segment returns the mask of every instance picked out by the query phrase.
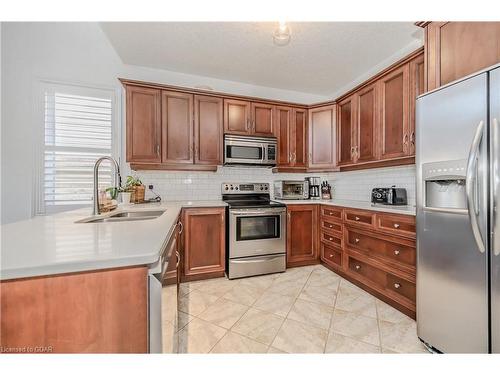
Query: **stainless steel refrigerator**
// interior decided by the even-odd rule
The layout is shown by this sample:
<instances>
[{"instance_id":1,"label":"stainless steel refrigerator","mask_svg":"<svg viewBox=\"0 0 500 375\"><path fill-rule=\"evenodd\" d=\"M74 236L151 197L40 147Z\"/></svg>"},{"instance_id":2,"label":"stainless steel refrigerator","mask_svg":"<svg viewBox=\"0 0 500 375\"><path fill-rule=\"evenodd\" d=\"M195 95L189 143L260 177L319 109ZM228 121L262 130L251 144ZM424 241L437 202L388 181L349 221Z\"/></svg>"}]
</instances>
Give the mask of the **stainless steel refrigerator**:
<instances>
[{"instance_id":1,"label":"stainless steel refrigerator","mask_svg":"<svg viewBox=\"0 0 500 375\"><path fill-rule=\"evenodd\" d=\"M420 339L434 350L447 353L500 353L500 128L500 66L496 66L421 96L417 100L416 130L417 138L416 166L417 180L417 332Z\"/></svg>"}]
</instances>

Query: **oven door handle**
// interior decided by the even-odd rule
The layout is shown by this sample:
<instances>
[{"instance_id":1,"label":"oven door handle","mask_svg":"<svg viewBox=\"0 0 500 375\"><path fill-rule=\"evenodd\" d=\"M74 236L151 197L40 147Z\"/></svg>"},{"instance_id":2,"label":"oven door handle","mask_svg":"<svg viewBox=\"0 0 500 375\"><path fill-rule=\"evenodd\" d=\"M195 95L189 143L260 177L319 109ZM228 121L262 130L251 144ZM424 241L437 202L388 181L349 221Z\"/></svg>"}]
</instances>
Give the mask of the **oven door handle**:
<instances>
[{"instance_id":1,"label":"oven door handle","mask_svg":"<svg viewBox=\"0 0 500 375\"><path fill-rule=\"evenodd\" d=\"M278 214L285 213L287 209L269 209L265 210L257 210L253 211L241 210L231 210L229 211L231 215L236 216L253 216L257 215L262 216L267 216L271 214Z\"/></svg>"}]
</instances>

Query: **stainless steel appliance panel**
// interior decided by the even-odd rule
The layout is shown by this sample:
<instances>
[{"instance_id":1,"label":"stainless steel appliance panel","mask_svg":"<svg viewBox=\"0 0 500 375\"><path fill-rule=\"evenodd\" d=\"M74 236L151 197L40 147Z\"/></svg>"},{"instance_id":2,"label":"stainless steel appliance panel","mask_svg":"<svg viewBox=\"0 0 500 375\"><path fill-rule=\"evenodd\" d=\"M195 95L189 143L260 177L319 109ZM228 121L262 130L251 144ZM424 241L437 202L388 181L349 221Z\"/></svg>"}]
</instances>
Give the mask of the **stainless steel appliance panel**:
<instances>
[{"instance_id":1,"label":"stainless steel appliance panel","mask_svg":"<svg viewBox=\"0 0 500 375\"><path fill-rule=\"evenodd\" d=\"M486 237L488 213L487 180L487 130L484 124L487 119L487 74L484 73L423 96L417 100L417 307L417 331L419 338L439 351L453 353L486 353L488 349L488 287L487 256L482 251ZM467 160L465 179L467 183L467 209L460 210L444 207L425 207L425 181L422 168L430 163L443 163ZM440 170L440 174L447 175L448 171ZM455 202L457 195L449 201Z\"/></svg>"},{"instance_id":2,"label":"stainless steel appliance panel","mask_svg":"<svg viewBox=\"0 0 500 375\"><path fill-rule=\"evenodd\" d=\"M277 199L309 199L309 182L305 180L280 180L274 182L274 197Z\"/></svg>"},{"instance_id":3,"label":"stainless steel appliance panel","mask_svg":"<svg viewBox=\"0 0 500 375\"><path fill-rule=\"evenodd\" d=\"M271 167L276 165L277 147L277 142L276 138L224 135L224 165L259 165Z\"/></svg>"},{"instance_id":4,"label":"stainless steel appliance panel","mask_svg":"<svg viewBox=\"0 0 500 375\"><path fill-rule=\"evenodd\" d=\"M490 132L491 136L490 141L490 176L491 216L490 220L491 226L490 278L491 294L491 353L500 353L500 215L500 112L500 67L490 72Z\"/></svg>"},{"instance_id":5,"label":"stainless steel appliance panel","mask_svg":"<svg viewBox=\"0 0 500 375\"><path fill-rule=\"evenodd\" d=\"M285 218L286 210L285 206L278 208L267 208L229 209L229 245L230 251L229 256L231 259L251 256L261 256L265 254L275 254L284 253L286 249L286 220Z\"/></svg>"},{"instance_id":6,"label":"stainless steel appliance panel","mask_svg":"<svg viewBox=\"0 0 500 375\"><path fill-rule=\"evenodd\" d=\"M274 255L270 255L242 258L229 260L229 271L228 275L229 279L245 277L280 272L285 272L286 268L286 254L276 254Z\"/></svg>"}]
</instances>

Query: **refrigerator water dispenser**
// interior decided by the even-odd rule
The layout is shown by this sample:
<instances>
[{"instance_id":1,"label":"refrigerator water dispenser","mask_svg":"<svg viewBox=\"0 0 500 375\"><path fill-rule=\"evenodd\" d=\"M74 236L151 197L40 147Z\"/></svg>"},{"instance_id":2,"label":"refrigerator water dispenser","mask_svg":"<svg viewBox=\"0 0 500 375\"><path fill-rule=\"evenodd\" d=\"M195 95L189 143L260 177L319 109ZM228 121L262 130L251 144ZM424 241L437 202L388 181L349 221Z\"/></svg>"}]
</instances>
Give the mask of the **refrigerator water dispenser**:
<instances>
[{"instance_id":1,"label":"refrigerator water dispenser","mask_svg":"<svg viewBox=\"0 0 500 375\"><path fill-rule=\"evenodd\" d=\"M467 210L467 205L465 183L465 176L466 160L459 160L455 161L451 161L423 164L424 198L424 204L425 208L436 209Z\"/></svg>"}]
</instances>

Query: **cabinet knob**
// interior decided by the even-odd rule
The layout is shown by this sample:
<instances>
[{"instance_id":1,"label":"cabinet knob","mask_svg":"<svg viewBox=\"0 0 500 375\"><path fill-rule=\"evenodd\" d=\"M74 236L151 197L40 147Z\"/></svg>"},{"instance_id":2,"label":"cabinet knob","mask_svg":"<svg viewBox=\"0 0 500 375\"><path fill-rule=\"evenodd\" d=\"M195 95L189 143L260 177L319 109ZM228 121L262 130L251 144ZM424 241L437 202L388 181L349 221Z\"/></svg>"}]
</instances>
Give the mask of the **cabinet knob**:
<instances>
[{"instance_id":1,"label":"cabinet knob","mask_svg":"<svg viewBox=\"0 0 500 375\"><path fill-rule=\"evenodd\" d=\"M329 225L329 228L333 228L333 225Z\"/></svg>"},{"instance_id":2,"label":"cabinet knob","mask_svg":"<svg viewBox=\"0 0 500 375\"><path fill-rule=\"evenodd\" d=\"M333 254L329 254L329 257L332 258L333 258L334 255Z\"/></svg>"},{"instance_id":3,"label":"cabinet knob","mask_svg":"<svg viewBox=\"0 0 500 375\"><path fill-rule=\"evenodd\" d=\"M329 241L333 241L333 238L331 237L329 237Z\"/></svg>"},{"instance_id":4,"label":"cabinet knob","mask_svg":"<svg viewBox=\"0 0 500 375\"><path fill-rule=\"evenodd\" d=\"M400 227L400 224L396 223L393 224L394 228L396 228L396 229Z\"/></svg>"},{"instance_id":5,"label":"cabinet knob","mask_svg":"<svg viewBox=\"0 0 500 375\"><path fill-rule=\"evenodd\" d=\"M394 287L397 289L399 289L401 286L402 285L398 283L394 283Z\"/></svg>"},{"instance_id":6,"label":"cabinet knob","mask_svg":"<svg viewBox=\"0 0 500 375\"><path fill-rule=\"evenodd\" d=\"M360 241L360 239L359 238L355 238L355 243L359 243Z\"/></svg>"},{"instance_id":7,"label":"cabinet knob","mask_svg":"<svg viewBox=\"0 0 500 375\"><path fill-rule=\"evenodd\" d=\"M333 214L333 212L329 212L329 215L332 216Z\"/></svg>"},{"instance_id":8,"label":"cabinet knob","mask_svg":"<svg viewBox=\"0 0 500 375\"><path fill-rule=\"evenodd\" d=\"M400 250L394 250L394 255L399 255L400 254Z\"/></svg>"},{"instance_id":9,"label":"cabinet knob","mask_svg":"<svg viewBox=\"0 0 500 375\"><path fill-rule=\"evenodd\" d=\"M356 270L360 270L361 268L361 266L360 265L356 265L355 268Z\"/></svg>"},{"instance_id":10,"label":"cabinet knob","mask_svg":"<svg viewBox=\"0 0 500 375\"><path fill-rule=\"evenodd\" d=\"M359 221L360 219L357 215L355 218L356 221Z\"/></svg>"}]
</instances>

